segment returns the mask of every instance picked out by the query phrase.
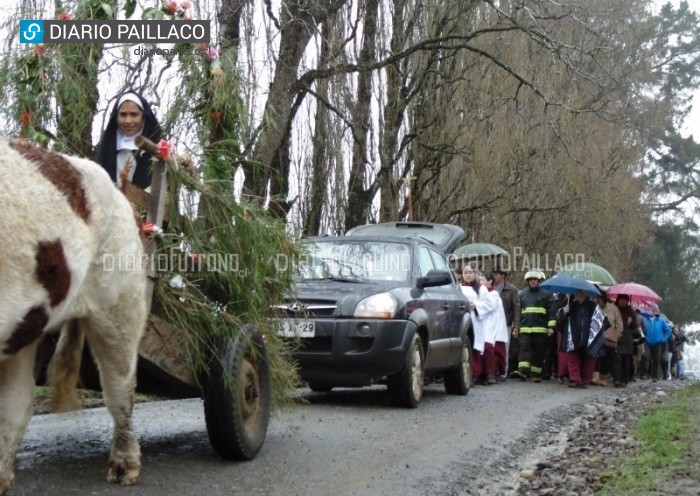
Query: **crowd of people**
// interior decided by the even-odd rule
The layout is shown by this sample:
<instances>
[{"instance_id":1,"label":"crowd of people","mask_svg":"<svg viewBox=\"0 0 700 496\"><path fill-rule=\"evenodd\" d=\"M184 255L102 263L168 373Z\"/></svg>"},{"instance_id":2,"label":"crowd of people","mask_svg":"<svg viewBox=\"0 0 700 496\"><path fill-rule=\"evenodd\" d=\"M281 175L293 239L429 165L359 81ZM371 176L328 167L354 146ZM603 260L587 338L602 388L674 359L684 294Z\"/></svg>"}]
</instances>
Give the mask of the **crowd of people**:
<instances>
[{"instance_id":1,"label":"crowd of people","mask_svg":"<svg viewBox=\"0 0 700 496\"><path fill-rule=\"evenodd\" d=\"M472 321L472 375L476 384L490 385L505 381L508 377L537 383L555 379L573 388L581 389L593 385L623 387L636 380L665 380L684 377L683 349L685 338L679 327L668 320L653 303L646 303L639 308L633 307L629 294L619 294L612 300L603 287L598 286L598 294L591 296L580 290L572 294L554 294L540 286L546 277L542 271L532 270L525 274L526 287L520 290L507 281L508 272L499 267L485 274L480 273L474 264L466 263L455 267L455 273L468 300Z\"/></svg>"}]
</instances>

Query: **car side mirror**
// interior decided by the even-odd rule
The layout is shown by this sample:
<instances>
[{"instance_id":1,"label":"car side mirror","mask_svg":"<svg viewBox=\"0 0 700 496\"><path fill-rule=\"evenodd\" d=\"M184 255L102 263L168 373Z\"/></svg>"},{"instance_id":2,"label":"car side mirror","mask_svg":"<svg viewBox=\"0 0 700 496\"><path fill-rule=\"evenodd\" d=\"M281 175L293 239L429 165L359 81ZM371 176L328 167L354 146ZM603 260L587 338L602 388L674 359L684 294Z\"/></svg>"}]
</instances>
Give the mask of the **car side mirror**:
<instances>
[{"instance_id":1,"label":"car side mirror","mask_svg":"<svg viewBox=\"0 0 700 496\"><path fill-rule=\"evenodd\" d=\"M452 277L450 271L446 270L438 269L431 269L426 276L418 278L417 283L417 287L421 289L426 287L430 287L441 286L449 284L452 282Z\"/></svg>"}]
</instances>

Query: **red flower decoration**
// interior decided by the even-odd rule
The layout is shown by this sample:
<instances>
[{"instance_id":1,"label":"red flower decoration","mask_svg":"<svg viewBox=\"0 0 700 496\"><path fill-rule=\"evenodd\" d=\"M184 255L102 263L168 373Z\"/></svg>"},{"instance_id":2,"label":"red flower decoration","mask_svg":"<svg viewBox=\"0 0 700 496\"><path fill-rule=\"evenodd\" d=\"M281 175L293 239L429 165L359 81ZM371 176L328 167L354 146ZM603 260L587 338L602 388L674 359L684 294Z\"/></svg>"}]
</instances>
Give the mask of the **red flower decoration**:
<instances>
[{"instance_id":1,"label":"red flower decoration","mask_svg":"<svg viewBox=\"0 0 700 496\"><path fill-rule=\"evenodd\" d=\"M143 222L140 228L142 233L147 236L151 236L152 235L157 237L161 237L164 231L158 226L151 222Z\"/></svg>"},{"instance_id":2,"label":"red flower decoration","mask_svg":"<svg viewBox=\"0 0 700 496\"><path fill-rule=\"evenodd\" d=\"M158 144L157 145L159 155L162 160L164 160L168 158L169 157L172 146L168 141L164 140L160 140Z\"/></svg>"},{"instance_id":3,"label":"red flower decoration","mask_svg":"<svg viewBox=\"0 0 700 496\"><path fill-rule=\"evenodd\" d=\"M184 10L186 10L190 8L191 7L191 3L187 0L184 0L180 5L180 7Z\"/></svg>"},{"instance_id":4,"label":"red flower decoration","mask_svg":"<svg viewBox=\"0 0 700 496\"><path fill-rule=\"evenodd\" d=\"M220 122L223 116L222 112L218 111L213 111L211 115L212 121L215 122Z\"/></svg>"},{"instance_id":5,"label":"red flower decoration","mask_svg":"<svg viewBox=\"0 0 700 496\"><path fill-rule=\"evenodd\" d=\"M45 45L37 45L33 50L34 55L38 56L36 57L41 57L45 54L46 50L46 49Z\"/></svg>"},{"instance_id":6,"label":"red flower decoration","mask_svg":"<svg viewBox=\"0 0 700 496\"><path fill-rule=\"evenodd\" d=\"M25 111L26 112L23 112L20 118L20 122L23 126L27 126L30 124L31 120L31 116L29 112Z\"/></svg>"},{"instance_id":7,"label":"red flower decoration","mask_svg":"<svg viewBox=\"0 0 700 496\"><path fill-rule=\"evenodd\" d=\"M176 2L172 0L170 1L169 1L165 7L165 10L171 13L171 14L175 14L178 10L178 6Z\"/></svg>"},{"instance_id":8,"label":"red flower decoration","mask_svg":"<svg viewBox=\"0 0 700 496\"><path fill-rule=\"evenodd\" d=\"M70 20L71 18L70 14L64 11L58 15L58 19L61 20L65 21L66 20Z\"/></svg>"}]
</instances>

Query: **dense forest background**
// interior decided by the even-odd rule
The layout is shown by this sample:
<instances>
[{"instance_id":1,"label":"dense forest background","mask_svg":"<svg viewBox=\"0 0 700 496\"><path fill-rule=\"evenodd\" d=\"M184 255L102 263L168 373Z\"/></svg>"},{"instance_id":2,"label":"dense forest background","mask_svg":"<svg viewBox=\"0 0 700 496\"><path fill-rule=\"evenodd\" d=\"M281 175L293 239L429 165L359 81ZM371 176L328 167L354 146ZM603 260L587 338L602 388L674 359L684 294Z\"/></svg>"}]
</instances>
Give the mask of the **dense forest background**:
<instances>
[{"instance_id":1,"label":"dense forest background","mask_svg":"<svg viewBox=\"0 0 700 496\"><path fill-rule=\"evenodd\" d=\"M646 283L664 297L661 309L676 323L700 321L699 207L700 143L678 132L700 81L700 15L684 1L658 7L650 0L583 0L569 4L546 0L447 0L428 2L412 0L222 0L157 2L149 0L16 0L13 6L2 6L5 36L0 73L4 90L0 98L3 134L22 135L59 151L91 157L115 96L127 86L147 95L177 151L191 153L207 178L230 178L246 197L266 206L271 215L286 219L290 234L338 234L360 223L407 219L453 223L464 227L470 241L490 242L542 258L516 261L512 281L522 287L522 273L535 264L553 264L561 254L581 254L611 271L618 280ZM19 45L18 19L210 18L215 39L210 46ZM151 48L171 48L170 53L152 54Z\"/></svg>"}]
</instances>

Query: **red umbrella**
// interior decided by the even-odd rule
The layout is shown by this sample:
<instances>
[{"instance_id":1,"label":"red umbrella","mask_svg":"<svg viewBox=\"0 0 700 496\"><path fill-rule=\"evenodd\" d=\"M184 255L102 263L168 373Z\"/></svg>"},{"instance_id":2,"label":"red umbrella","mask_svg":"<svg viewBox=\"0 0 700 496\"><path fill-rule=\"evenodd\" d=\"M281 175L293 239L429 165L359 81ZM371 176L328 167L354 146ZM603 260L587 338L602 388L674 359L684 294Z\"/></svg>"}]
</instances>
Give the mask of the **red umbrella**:
<instances>
[{"instance_id":1,"label":"red umbrella","mask_svg":"<svg viewBox=\"0 0 700 496\"><path fill-rule=\"evenodd\" d=\"M655 302L647 301L633 301L629 303L632 307L642 312L653 315L660 315L660 310L658 306Z\"/></svg>"},{"instance_id":2,"label":"red umbrella","mask_svg":"<svg viewBox=\"0 0 700 496\"><path fill-rule=\"evenodd\" d=\"M622 283L611 286L607 291L608 295L611 299L615 299L620 294L625 294L629 295L631 301L636 302L658 302L663 299L655 292L647 286L636 283L630 282L628 283Z\"/></svg>"}]
</instances>

